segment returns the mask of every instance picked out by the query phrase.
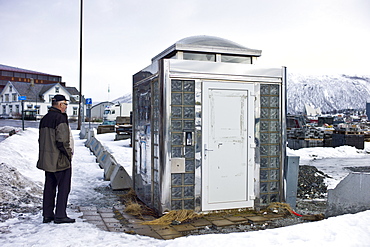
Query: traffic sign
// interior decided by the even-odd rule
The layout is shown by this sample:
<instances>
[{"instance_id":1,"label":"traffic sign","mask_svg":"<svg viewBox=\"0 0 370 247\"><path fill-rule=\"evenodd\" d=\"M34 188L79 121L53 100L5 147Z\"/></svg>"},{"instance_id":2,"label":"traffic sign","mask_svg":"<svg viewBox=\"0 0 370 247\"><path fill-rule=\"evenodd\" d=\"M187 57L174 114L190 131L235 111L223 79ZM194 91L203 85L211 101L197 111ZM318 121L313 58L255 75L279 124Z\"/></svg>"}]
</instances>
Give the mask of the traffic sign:
<instances>
[{"instance_id":1,"label":"traffic sign","mask_svg":"<svg viewBox=\"0 0 370 247\"><path fill-rule=\"evenodd\" d=\"M91 105L92 103L92 98L86 98L86 103L87 105Z\"/></svg>"},{"instance_id":2,"label":"traffic sign","mask_svg":"<svg viewBox=\"0 0 370 247\"><path fill-rule=\"evenodd\" d=\"M25 96L18 96L18 100L26 100L28 98Z\"/></svg>"}]
</instances>

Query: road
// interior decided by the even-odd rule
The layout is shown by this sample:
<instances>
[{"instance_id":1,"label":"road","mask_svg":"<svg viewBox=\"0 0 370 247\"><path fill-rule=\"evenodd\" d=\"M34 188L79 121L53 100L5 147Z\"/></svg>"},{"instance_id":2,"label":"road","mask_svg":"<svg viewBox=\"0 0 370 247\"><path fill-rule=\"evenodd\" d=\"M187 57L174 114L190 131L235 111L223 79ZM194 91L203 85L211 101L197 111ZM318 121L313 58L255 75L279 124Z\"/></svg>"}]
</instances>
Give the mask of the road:
<instances>
[{"instance_id":1,"label":"road","mask_svg":"<svg viewBox=\"0 0 370 247\"><path fill-rule=\"evenodd\" d=\"M22 120L10 119L0 119L0 127L8 126L18 128L22 128ZM38 128L39 126L39 120L34 121L32 120L25 120L24 123L24 128ZM77 122L71 122L69 123L72 130L76 130L77 128ZM96 127L101 123L89 123L92 128ZM0 142L6 138L5 136L0 134ZM89 124L87 121L85 124L87 127Z\"/></svg>"}]
</instances>

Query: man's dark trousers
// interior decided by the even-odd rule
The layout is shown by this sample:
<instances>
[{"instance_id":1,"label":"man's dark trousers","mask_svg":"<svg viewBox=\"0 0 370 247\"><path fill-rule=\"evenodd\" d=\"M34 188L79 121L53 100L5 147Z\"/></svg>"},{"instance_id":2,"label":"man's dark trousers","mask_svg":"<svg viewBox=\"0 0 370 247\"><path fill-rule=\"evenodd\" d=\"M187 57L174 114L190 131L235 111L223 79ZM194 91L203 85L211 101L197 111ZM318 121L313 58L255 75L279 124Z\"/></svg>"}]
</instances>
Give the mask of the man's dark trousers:
<instances>
[{"instance_id":1,"label":"man's dark trousers","mask_svg":"<svg viewBox=\"0 0 370 247\"><path fill-rule=\"evenodd\" d=\"M63 218L67 217L66 210L67 205L68 197L71 187L71 168L62 171L54 172L45 172L45 181L43 197L43 217L50 217ZM56 193L58 189L56 204L56 209L54 215L55 199Z\"/></svg>"}]
</instances>

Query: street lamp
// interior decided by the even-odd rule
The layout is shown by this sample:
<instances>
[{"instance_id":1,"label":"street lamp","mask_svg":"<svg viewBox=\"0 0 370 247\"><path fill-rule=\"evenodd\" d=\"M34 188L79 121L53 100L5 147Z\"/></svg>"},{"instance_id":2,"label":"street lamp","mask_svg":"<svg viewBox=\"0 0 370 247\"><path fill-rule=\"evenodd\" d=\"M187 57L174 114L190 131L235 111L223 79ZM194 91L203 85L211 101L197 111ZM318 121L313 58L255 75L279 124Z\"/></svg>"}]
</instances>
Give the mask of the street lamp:
<instances>
[{"instance_id":1,"label":"street lamp","mask_svg":"<svg viewBox=\"0 0 370 247\"><path fill-rule=\"evenodd\" d=\"M81 124L82 118L81 120L82 102L82 32L83 14L83 0L81 0L80 3L80 65L79 84L79 105L78 120L78 124L77 129L80 130L81 128Z\"/></svg>"}]
</instances>

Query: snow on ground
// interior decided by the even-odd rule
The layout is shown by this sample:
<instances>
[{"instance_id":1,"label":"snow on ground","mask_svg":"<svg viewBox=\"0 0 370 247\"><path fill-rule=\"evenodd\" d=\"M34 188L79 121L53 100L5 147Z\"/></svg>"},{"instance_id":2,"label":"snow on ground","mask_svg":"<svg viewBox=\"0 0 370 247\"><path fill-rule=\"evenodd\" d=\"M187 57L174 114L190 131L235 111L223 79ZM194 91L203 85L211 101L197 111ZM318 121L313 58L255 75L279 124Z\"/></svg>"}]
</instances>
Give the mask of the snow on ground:
<instances>
[{"instance_id":1,"label":"snow on ground","mask_svg":"<svg viewBox=\"0 0 370 247\"><path fill-rule=\"evenodd\" d=\"M300 165L308 165L315 166L316 168L330 176L332 178L326 178L324 182L328 185L328 189L334 189L339 182L351 172L344 167L363 166L370 166L370 143L365 141L365 146L364 150L359 150L354 147L346 146L342 146L334 148L326 147L321 147L305 148L297 150L292 150L288 148L288 155L300 156Z\"/></svg>"},{"instance_id":2,"label":"snow on ground","mask_svg":"<svg viewBox=\"0 0 370 247\"><path fill-rule=\"evenodd\" d=\"M129 145L130 145L130 141L129 139L117 141L113 141L115 138L116 133L96 134L95 132L94 136L105 146L105 149L111 153L119 164L124 167L127 172L131 177L132 175L132 150Z\"/></svg>"},{"instance_id":3,"label":"snow on ground","mask_svg":"<svg viewBox=\"0 0 370 247\"><path fill-rule=\"evenodd\" d=\"M25 213L15 214L13 218L0 223L0 246L77 246L205 246L313 246L317 245L328 246L369 246L370 240L370 211L334 217L320 221L307 223L274 229L253 232L222 234L214 234L184 237L173 240L157 240L149 237L104 231L78 218L81 214L75 208L79 206L87 205L91 202L102 198L101 194L93 189L97 187L107 185L109 182L103 180L103 171L99 167L94 157L84 145L84 140L78 140L78 131L73 131L75 139L75 155L73 161L72 191L69 202L72 206L68 210L69 216L77 219L76 224L43 224L41 212L35 213ZM0 142L0 163L12 167L18 171L27 178L28 187L33 187L33 183L39 186L43 183L44 173L35 167L39 150L37 145L38 133L37 129L29 128ZM303 149L295 151L289 150L290 155L301 155L301 161L309 163L319 159L326 160L327 166L332 166L333 172L335 168L331 162L333 158L357 157L359 161L368 159L369 155L365 152L347 147L341 148L322 148ZM112 135L105 134L98 137L110 150L120 164L130 167L131 155L131 149L126 141L119 141L113 142ZM7 187L1 184L1 194Z\"/></svg>"}]
</instances>

